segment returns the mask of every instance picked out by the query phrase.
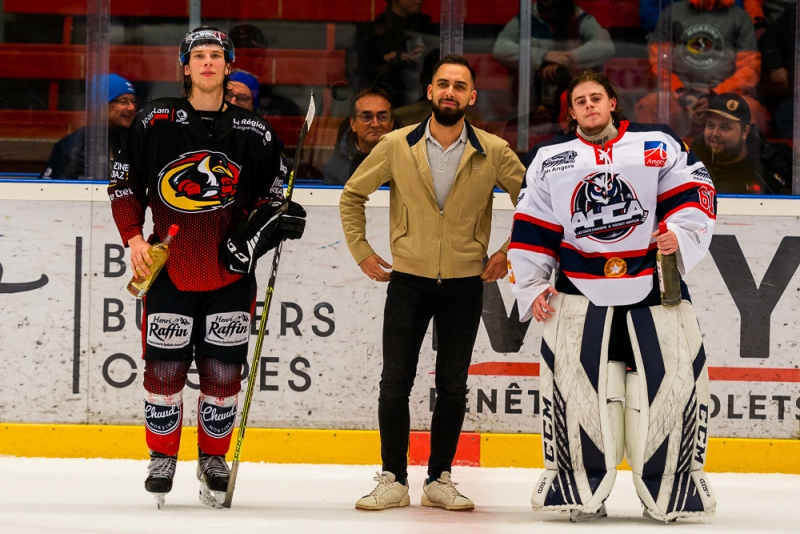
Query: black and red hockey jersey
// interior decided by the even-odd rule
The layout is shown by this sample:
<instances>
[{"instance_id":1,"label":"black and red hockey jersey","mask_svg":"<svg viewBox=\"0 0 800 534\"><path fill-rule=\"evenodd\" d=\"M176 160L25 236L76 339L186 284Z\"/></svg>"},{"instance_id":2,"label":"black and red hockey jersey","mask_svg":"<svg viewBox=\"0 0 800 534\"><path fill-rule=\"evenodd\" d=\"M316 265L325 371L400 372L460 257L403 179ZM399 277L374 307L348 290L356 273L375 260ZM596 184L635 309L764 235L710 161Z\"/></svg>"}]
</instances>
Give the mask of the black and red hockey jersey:
<instances>
[{"instance_id":1,"label":"black and red hockey jersey","mask_svg":"<svg viewBox=\"0 0 800 534\"><path fill-rule=\"evenodd\" d=\"M228 271L219 258L219 247L257 204L283 198L279 146L274 130L266 121L250 111L231 105L218 114L211 132L186 98L162 98L149 103L136 116L118 157L111 166L108 191L115 221L125 246L130 238L143 233L146 206L152 210L156 240L164 238L171 224L178 224L181 230L170 247L170 257L165 267L173 283L182 291L208 291L229 285L241 277Z\"/></svg>"},{"instance_id":2,"label":"black and red hockey jersey","mask_svg":"<svg viewBox=\"0 0 800 534\"><path fill-rule=\"evenodd\" d=\"M679 240L678 263L682 273L689 271L701 260L709 247L716 219L716 198L713 183L704 165L668 127L661 125L639 124L622 121L618 136L603 146L591 144L573 132L535 147L516 208L508 255L512 273L512 290L519 303L521 321L530 319L533 300L550 285L550 275L557 266L582 293L598 306L612 306L636 303L645 298L652 288L657 246L652 234L663 220Z\"/></svg>"}]
</instances>

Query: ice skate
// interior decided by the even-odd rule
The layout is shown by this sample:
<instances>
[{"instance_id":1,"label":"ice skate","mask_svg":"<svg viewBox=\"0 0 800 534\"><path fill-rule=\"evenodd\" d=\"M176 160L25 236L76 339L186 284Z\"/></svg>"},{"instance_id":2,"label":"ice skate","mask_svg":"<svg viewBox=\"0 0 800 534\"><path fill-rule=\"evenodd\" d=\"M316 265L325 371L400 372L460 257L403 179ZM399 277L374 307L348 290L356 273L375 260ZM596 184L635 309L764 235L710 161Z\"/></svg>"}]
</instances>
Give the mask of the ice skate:
<instances>
[{"instance_id":1,"label":"ice skate","mask_svg":"<svg viewBox=\"0 0 800 534\"><path fill-rule=\"evenodd\" d=\"M421 499L421 505L429 507L438 507L453 511L469 511L474 510L474 503L468 498L462 495L455 487L456 484L451 481L450 473L444 470L439 478L429 483L424 484L423 489L423 495Z\"/></svg>"},{"instance_id":2,"label":"ice skate","mask_svg":"<svg viewBox=\"0 0 800 534\"><path fill-rule=\"evenodd\" d=\"M408 482L404 485L396 481L395 475L387 471L380 473L376 473L375 481L379 482L376 488L369 494L363 497L356 502L355 508L362 510L382 510L387 508L402 507L409 506L410 502L408 491Z\"/></svg>"},{"instance_id":3,"label":"ice skate","mask_svg":"<svg viewBox=\"0 0 800 534\"><path fill-rule=\"evenodd\" d=\"M160 453L154 451L150 451L150 462L148 466L148 476L145 481L145 489L153 495L156 501L158 509L161 509L165 502L165 495L171 491L177 462L177 456L171 456Z\"/></svg>"},{"instance_id":4,"label":"ice skate","mask_svg":"<svg viewBox=\"0 0 800 534\"><path fill-rule=\"evenodd\" d=\"M603 503L600 508L596 511L591 513L584 512L579 510L570 510L570 523L578 523L587 522L602 518L607 517L606 505Z\"/></svg>"},{"instance_id":5,"label":"ice skate","mask_svg":"<svg viewBox=\"0 0 800 534\"><path fill-rule=\"evenodd\" d=\"M643 507L643 517L657 521L663 521L660 519L652 516L646 507ZM667 523L672 523L676 522L677 518L673 518L668 520L664 521Z\"/></svg>"},{"instance_id":6,"label":"ice skate","mask_svg":"<svg viewBox=\"0 0 800 534\"><path fill-rule=\"evenodd\" d=\"M223 508L230 475L230 470L223 456L206 455L202 450L198 450L198 457L197 478L201 483L199 493L199 499L202 503L215 508Z\"/></svg>"}]
</instances>

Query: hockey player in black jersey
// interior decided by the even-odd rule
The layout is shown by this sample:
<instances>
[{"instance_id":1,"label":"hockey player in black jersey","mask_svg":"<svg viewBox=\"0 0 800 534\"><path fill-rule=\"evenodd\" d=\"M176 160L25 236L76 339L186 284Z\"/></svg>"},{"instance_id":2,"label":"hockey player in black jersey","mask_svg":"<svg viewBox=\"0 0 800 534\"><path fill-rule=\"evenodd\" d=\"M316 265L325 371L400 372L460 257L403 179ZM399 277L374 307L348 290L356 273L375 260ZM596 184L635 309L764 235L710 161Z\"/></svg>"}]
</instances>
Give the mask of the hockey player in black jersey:
<instances>
[{"instance_id":1,"label":"hockey player in black jersey","mask_svg":"<svg viewBox=\"0 0 800 534\"><path fill-rule=\"evenodd\" d=\"M605 503L615 481L616 467L626 455L633 472L634 484L646 517L669 522L679 518L714 514L716 503L704 466L708 431L709 390L706 358L699 329L685 285L680 306L662 307L655 273L656 253L676 254L679 270L684 275L706 255L716 219L715 190L706 168L668 126L630 123L622 118L614 85L599 73L584 71L573 79L567 90L571 132L534 148L526 158L529 163L516 211L508 255L513 292L519 304L520 319L544 322L541 351L542 441L546 469L532 496L533 510L568 510L572 521L578 522L606 516ZM658 233L659 223L666 223L667 232ZM557 271L553 286L550 281L552 271Z\"/></svg>"},{"instance_id":2,"label":"hockey player in black jersey","mask_svg":"<svg viewBox=\"0 0 800 534\"><path fill-rule=\"evenodd\" d=\"M271 126L255 113L225 102L225 90L236 51L226 33L208 26L190 31L180 45L179 60L184 73L185 98L164 98L153 101L140 111L113 166L108 190L115 220L123 242L131 249L131 267L138 275L149 275L151 243L162 240L171 224L180 226L180 235L171 244L169 261L144 298L143 335L146 439L151 457L145 488L155 495L160 508L172 486L180 440L183 415L182 392L191 362L195 360L201 385L198 406L198 478L201 482L200 501L220 509L228 485L229 469L225 461L235 420L243 364L246 359L256 292L255 261L283 239L300 239L305 225L305 210L294 202L284 212L278 141ZM146 240L143 231L145 211L149 204L154 222L153 234Z\"/></svg>"}]
</instances>

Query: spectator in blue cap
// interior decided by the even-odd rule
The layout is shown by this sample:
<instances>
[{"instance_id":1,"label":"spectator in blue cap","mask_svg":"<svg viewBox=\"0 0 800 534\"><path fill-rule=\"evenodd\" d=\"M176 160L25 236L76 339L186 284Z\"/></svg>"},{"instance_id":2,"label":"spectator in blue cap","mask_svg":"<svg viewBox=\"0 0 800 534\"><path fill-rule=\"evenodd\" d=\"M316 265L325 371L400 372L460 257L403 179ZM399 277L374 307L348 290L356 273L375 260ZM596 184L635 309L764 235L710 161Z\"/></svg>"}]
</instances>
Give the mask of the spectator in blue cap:
<instances>
[{"instance_id":1,"label":"spectator in blue cap","mask_svg":"<svg viewBox=\"0 0 800 534\"><path fill-rule=\"evenodd\" d=\"M121 146L125 133L130 126L136 114L136 100L134 88L129 81L116 74L112 73L108 75L108 118L109 128L108 139L109 161L113 161L115 155ZM78 179L84 179L86 129L82 127L58 141L53 148L45 169L39 178Z\"/></svg>"},{"instance_id":2,"label":"spectator in blue cap","mask_svg":"<svg viewBox=\"0 0 800 534\"><path fill-rule=\"evenodd\" d=\"M234 69L229 76L231 81L229 87L229 100L231 104L253 111L258 109L260 98L260 84L255 75L240 69Z\"/></svg>"}]
</instances>

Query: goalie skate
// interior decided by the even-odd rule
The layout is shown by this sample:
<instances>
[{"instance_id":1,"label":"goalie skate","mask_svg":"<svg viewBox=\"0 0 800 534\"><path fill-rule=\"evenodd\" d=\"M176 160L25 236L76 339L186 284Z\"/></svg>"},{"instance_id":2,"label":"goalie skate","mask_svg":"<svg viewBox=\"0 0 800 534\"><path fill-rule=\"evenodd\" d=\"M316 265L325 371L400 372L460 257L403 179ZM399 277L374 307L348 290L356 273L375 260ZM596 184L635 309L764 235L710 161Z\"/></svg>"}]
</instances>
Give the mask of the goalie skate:
<instances>
[{"instance_id":1,"label":"goalie skate","mask_svg":"<svg viewBox=\"0 0 800 534\"><path fill-rule=\"evenodd\" d=\"M199 451L198 458L197 477L200 482L199 497L200 502L208 506L221 509L225 501L228 484L230 477L230 471L226 462L223 456L212 456Z\"/></svg>"},{"instance_id":2,"label":"goalie skate","mask_svg":"<svg viewBox=\"0 0 800 534\"><path fill-rule=\"evenodd\" d=\"M602 518L607 517L607 511L605 503L596 511L590 513L575 509L570 510L570 523L580 523L587 522Z\"/></svg>"},{"instance_id":3,"label":"goalie skate","mask_svg":"<svg viewBox=\"0 0 800 534\"><path fill-rule=\"evenodd\" d=\"M145 481L145 489L154 496L158 509L162 508L165 502L165 495L171 491L177 461L177 457L162 454L154 451L150 451L151 460L148 466L148 476Z\"/></svg>"}]
</instances>

